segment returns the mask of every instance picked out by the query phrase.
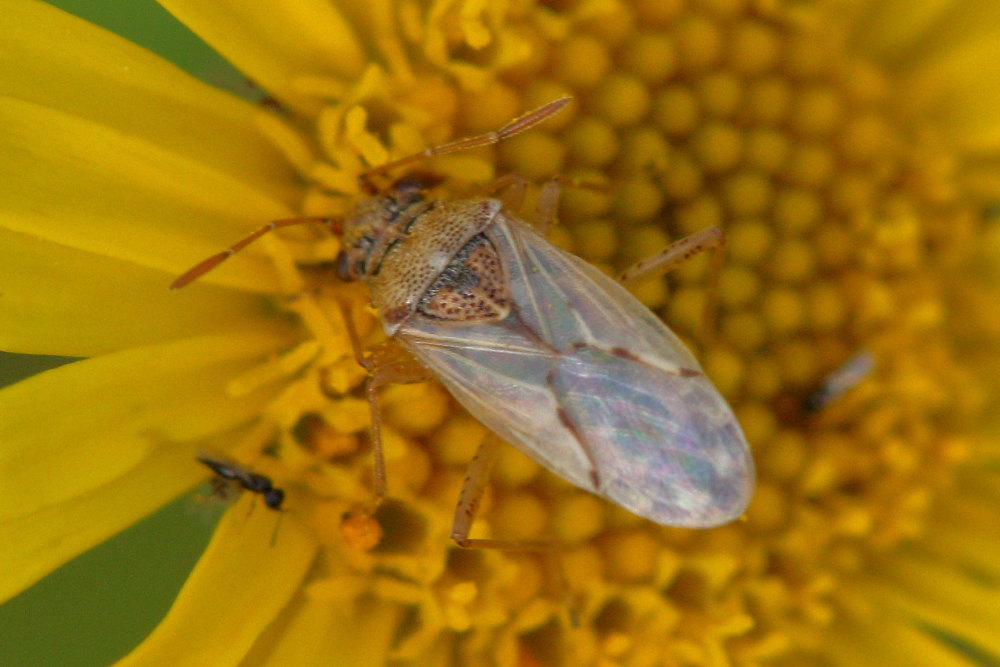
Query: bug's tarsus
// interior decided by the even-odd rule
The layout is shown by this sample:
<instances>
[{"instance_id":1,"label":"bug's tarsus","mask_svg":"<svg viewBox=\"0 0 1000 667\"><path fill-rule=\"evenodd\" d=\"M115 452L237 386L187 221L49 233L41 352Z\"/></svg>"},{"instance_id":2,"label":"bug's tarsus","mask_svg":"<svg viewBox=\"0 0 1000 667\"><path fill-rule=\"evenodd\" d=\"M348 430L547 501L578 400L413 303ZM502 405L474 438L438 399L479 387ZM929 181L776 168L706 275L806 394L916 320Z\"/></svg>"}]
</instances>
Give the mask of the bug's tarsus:
<instances>
[{"instance_id":1,"label":"bug's tarsus","mask_svg":"<svg viewBox=\"0 0 1000 667\"><path fill-rule=\"evenodd\" d=\"M287 227L304 224L322 224L328 227L334 232L338 232L339 219L325 217L301 217L272 221L255 230L229 248L206 259L189 269L171 283L170 290L176 290L184 287L210 271L227 259L266 234L277 229Z\"/></svg>"}]
</instances>

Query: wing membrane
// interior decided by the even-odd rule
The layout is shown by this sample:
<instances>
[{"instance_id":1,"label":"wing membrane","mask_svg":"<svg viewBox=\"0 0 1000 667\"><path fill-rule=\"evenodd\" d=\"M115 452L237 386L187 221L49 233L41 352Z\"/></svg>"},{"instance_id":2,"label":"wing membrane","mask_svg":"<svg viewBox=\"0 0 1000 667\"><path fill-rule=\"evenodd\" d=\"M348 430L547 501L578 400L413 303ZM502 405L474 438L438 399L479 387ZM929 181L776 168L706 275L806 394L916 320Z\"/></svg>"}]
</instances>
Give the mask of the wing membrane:
<instances>
[{"instance_id":1,"label":"wing membrane","mask_svg":"<svg viewBox=\"0 0 1000 667\"><path fill-rule=\"evenodd\" d=\"M560 358L550 380L560 405L595 458L600 475L600 493L632 511L665 524L703 526L719 524L743 512L748 491L747 460L743 448L732 446L743 441L728 408L704 376L681 377L664 373L654 367L591 347Z\"/></svg>"},{"instance_id":2,"label":"wing membrane","mask_svg":"<svg viewBox=\"0 0 1000 667\"><path fill-rule=\"evenodd\" d=\"M752 463L744 438L726 402L702 374L696 361L675 335L619 284L585 263L547 243L522 224L501 214L486 233L502 257L515 308L506 320L458 326L415 315L397 333L397 339L436 374L463 405L486 426L568 481L604 496L642 516L667 525L712 526L738 517L746 507L753 485Z\"/></svg>"}]
</instances>

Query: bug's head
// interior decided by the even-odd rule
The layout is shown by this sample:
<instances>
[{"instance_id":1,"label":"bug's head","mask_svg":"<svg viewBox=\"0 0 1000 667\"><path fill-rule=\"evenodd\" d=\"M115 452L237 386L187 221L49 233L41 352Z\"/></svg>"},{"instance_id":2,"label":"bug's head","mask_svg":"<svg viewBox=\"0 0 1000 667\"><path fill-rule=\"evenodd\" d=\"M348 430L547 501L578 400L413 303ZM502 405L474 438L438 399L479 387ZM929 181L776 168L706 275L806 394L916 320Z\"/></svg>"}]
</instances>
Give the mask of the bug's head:
<instances>
[{"instance_id":1,"label":"bug's head","mask_svg":"<svg viewBox=\"0 0 1000 667\"><path fill-rule=\"evenodd\" d=\"M336 261L337 276L342 280L352 281L364 278L368 275L373 255L380 256L387 250L388 244L399 238L405 226L414 210L413 206L424 202L428 190L440 184L444 179L439 175L428 172L409 172L393 182L381 192L363 200L356 206L354 214L343 224L342 249Z\"/></svg>"}]
</instances>

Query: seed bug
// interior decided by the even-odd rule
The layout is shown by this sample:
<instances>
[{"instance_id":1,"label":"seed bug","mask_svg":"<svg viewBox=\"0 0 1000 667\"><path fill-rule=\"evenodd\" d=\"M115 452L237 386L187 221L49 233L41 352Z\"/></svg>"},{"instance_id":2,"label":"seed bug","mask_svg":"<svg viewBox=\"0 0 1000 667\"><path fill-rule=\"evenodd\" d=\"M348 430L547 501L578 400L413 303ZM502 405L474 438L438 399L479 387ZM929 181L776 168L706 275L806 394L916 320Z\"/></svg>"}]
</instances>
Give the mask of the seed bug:
<instances>
[{"instance_id":1,"label":"seed bug","mask_svg":"<svg viewBox=\"0 0 1000 667\"><path fill-rule=\"evenodd\" d=\"M372 194L345 220L305 218L272 222L181 275L171 287L183 287L271 229L319 221L342 235L342 250L336 265L340 280L364 280L389 342L363 355L352 322L344 315L359 360L370 372L367 389L371 406L376 498L381 500L386 490L376 393L380 386L437 378L472 415L499 437L486 437L470 466L455 514L451 537L461 546L530 548L534 543L471 539L468 535L501 437L556 474L639 515L665 525L712 527L740 517L748 504L754 484L753 465L745 439L732 412L681 340L619 283L578 258L551 245L539 231L555 218L561 181L543 184L534 226L516 216L527 181L516 176L503 177L475 197L447 200L428 196L441 179L424 173L407 173L379 191L375 178L432 156L496 143L540 123L571 101L561 97L492 132L440 145L363 172L359 181ZM722 231L713 227L681 240L622 274L630 282L667 272L695 253L722 246ZM503 189L502 198L486 196Z\"/></svg>"}]
</instances>

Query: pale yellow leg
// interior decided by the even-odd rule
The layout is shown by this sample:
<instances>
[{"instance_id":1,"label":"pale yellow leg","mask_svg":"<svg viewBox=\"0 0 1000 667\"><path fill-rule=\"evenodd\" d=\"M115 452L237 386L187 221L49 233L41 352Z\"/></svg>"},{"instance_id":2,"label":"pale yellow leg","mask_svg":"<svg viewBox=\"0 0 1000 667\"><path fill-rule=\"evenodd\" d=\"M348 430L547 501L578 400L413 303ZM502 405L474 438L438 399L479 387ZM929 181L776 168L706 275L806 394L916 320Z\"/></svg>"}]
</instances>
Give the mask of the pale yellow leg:
<instances>
[{"instance_id":1,"label":"pale yellow leg","mask_svg":"<svg viewBox=\"0 0 1000 667\"><path fill-rule=\"evenodd\" d=\"M346 305L338 300L356 360L370 373L366 386L366 392L371 414L371 439L374 462L374 490L375 498L369 512L374 512L384 499L387 492L386 472L381 433L381 417L377 399L378 389L389 384L408 384L427 381L431 377L426 369L408 355L397 345L389 340L365 353L352 318Z\"/></svg>"},{"instance_id":2,"label":"pale yellow leg","mask_svg":"<svg viewBox=\"0 0 1000 667\"><path fill-rule=\"evenodd\" d=\"M534 225L543 236L547 236L550 229L558 220L558 210L562 187L566 184L565 179L555 178L544 183L541 188L535 210Z\"/></svg>"},{"instance_id":3,"label":"pale yellow leg","mask_svg":"<svg viewBox=\"0 0 1000 667\"><path fill-rule=\"evenodd\" d=\"M470 539L468 536L489 481L489 476L500 446L504 444L496 435L490 433L485 436L468 468L454 516L451 536L458 546L465 548L484 548L510 550L553 549L554 543L543 540L516 540Z\"/></svg>"},{"instance_id":4,"label":"pale yellow leg","mask_svg":"<svg viewBox=\"0 0 1000 667\"><path fill-rule=\"evenodd\" d=\"M405 359L374 367L368 380L366 390L371 413L371 432L374 463L374 488L375 498L372 511L379 506L386 496L387 486L381 434L381 418L377 400L377 389L389 384L406 384L423 382L429 379L427 371L415 361Z\"/></svg>"},{"instance_id":5,"label":"pale yellow leg","mask_svg":"<svg viewBox=\"0 0 1000 667\"><path fill-rule=\"evenodd\" d=\"M505 174L487 185L478 188L469 193L468 197L479 197L490 196L503 190L503 194L499 196L506 210L514 212L518 211L522 206L526 191L530 181L517 174Z\"/></svg>"}]
</instances>

